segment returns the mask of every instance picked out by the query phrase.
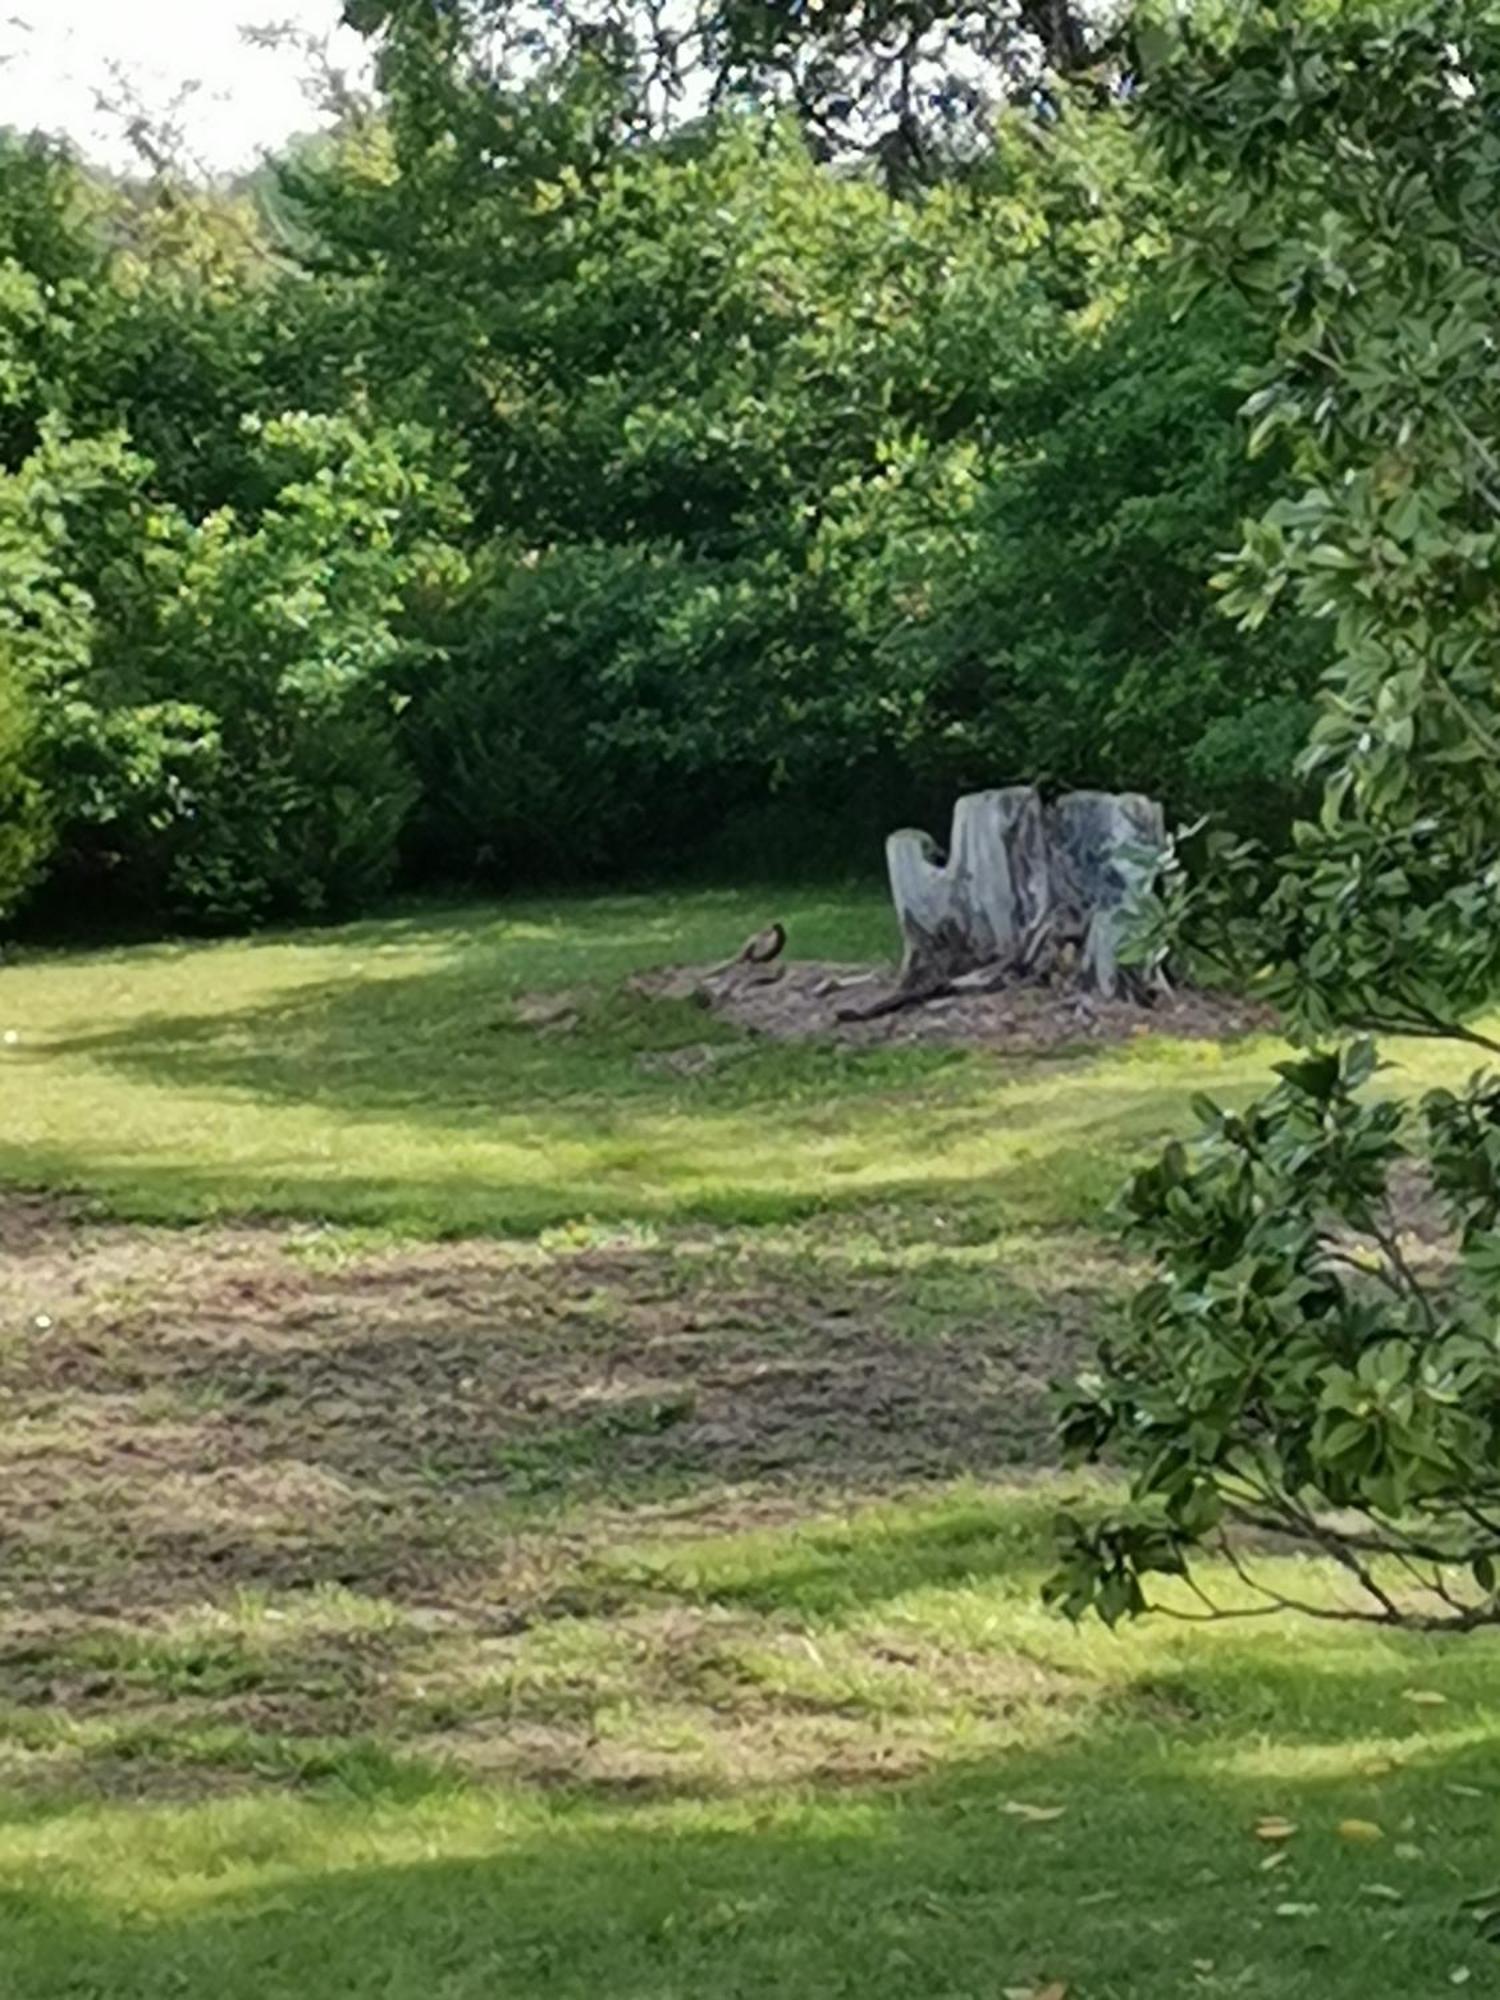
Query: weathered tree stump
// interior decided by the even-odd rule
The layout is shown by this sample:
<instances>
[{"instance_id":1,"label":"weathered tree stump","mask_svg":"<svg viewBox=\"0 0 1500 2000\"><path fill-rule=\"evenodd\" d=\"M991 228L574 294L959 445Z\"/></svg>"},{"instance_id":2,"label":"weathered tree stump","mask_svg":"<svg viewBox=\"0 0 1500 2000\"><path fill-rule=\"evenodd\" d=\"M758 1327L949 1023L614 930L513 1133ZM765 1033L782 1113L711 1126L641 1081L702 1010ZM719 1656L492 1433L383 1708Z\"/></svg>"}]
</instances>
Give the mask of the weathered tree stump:
<instances>
[{"instance_id":1,"label":"weathered tree stump","mask_svg":"<svg viewBox=\"0 0 1500 2000\"><path fill-rule=\"evenodd\" d=\"M958 978L991 970L996 980L1067 976L1079 985L1109 997L1142 982L1119 967L1119 919L1140 863L1133 855L1160 853L1166 842L1162 806L1142 795L1081 792L1064 795L1045 809L1034 787L1012 787L963 796L955 806L950 851L945 858L927 834L909 829L892 834L887 841L888 874L903 940L902 991L916 998L943 990Z\"/></svg>"},{"instance_id":2,"label":"weathered tree stump","mask_svg":"<svg viewBox=\"0 0 1500 2000\"><path fill-rule=\"evenodd\" d=\"M1047 853L1040 801L1032 787L1013 787L960 797L954 810L950 851L946 858L926 833L908 830L892 834L887 843L887 863L905 948L903 975L913 980L920 974L938 982L1012 956L1048 904Z\"/></svg>"}]
</instances>

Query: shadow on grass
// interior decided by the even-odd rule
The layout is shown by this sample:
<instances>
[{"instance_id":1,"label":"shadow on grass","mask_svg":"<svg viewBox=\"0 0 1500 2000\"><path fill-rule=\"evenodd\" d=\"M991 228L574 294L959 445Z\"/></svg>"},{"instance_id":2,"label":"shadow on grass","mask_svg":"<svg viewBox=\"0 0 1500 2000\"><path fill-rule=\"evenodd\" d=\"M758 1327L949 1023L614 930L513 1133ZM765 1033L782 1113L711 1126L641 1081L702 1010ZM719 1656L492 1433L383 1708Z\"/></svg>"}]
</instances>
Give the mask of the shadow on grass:
<instances>
[{"instance_id":1,"label":"shadow on grass","mask_svg":"<svg viewBox=\"0 0 1500 2000\"><path fill-rule=\"evenodd\" d=\"M1317 1768L1246 1770L1207 1732L1183 1723L1169 1742L1140 1718L1096 1718L1085 1738L974 1756L958 1748L947 1766L914 1781L795 1785L718 1800L611 1799L572 1793L547 1801L476 1791L390 1799L245 1799L135 1826L127 1809L6 1837L11 1879L0 1959L17 2000L92 1993L118 2000L210 1992L227 2000L551 1996L632 2000L845 1995L971 2000L1059 1981L1081 2000L1143 2000L1202 1993L1299 2000L1439 1993L1462 1966L1472 1991L1494 1991L1494 1957L1459 1912L1462 1896L1491 1882L1497 1743L1431 1733L1400 1772L1375 1781L1361 1774L1370 1675L1342 1688L1343 1734ZM1283 1867L1267 1874L1252 1823L1273 1810L1298 1824ZM1354 1813L1390 1826L1383 1849L1340 1840L1336 1827ZM1028 1819L1016 1801L1057 1817ZM1394 1853L1399 1828L1418 1830Z\"/></svg>"},{"instance_id":2,"label":"shadow on grass","mask_svg":"<svg viewBox=\"0 0 1500 2000\"><path fill-rule=\"evenodd\" d=\"M814 1522L791 1537L773 1536L750 1542L718 1539L633 1562L628 1554L600 1562L597 1572L604 1581L694 1603L749 1608L764 1614L825 1619L876 1609L913 1591L967 1589L1020 1574L1040 1576L1038 1565L1060 1498L1056 1484L1007 1491L1002 1502L975 1495L914 1516L907 1509L864 1510L851 1519Z\"/></svg>"},{"instance_id":3,"label":"shadow on grass","mask_svg":"<svg viewBox=\"0 0 1500 2000\"><path fill-rule=\"evenodd\" d=\"M963 1061L951 1048L851 1048L815 1042L758 1045L690 1002L652 999L600 988L592 957L579 970L591 986L574 994L558 978L560 1024L528 1025L513 1009L527 987L507 954L476 949L433 969L360 978L359 970L238 1009L140 1016L126 1025L56 1037L47 1044L48 1059L79 1059L160 1085L273 1103L318 1104L352 1117L405 1117L447 1128L518 1112L557 1111L601 1096L756 1106L840 1079L855 1095L930 1077ZM705 1053L695 1070L676 1071L651 1059L686 1050Z\"/></svg>"},{"instance_id":4,"label":"shadow on grass","mask_svg":"<svg viewBox=\"0 0 1500 2000\"><path fill-rule=\"evenodd\" d=\"M1060 1248L1024 1277L928 1244L914 1267L900 1247L824 1236L520 1249L482 1243L322 1253L319 1239L266 1233L138 1238L110 1229L63 1242L49 1231L10 1258L13 1311L46 1320L0 1360L7 1415L0 1438L19 1474L0 1504L0 1530L12 1534L12 1601L40 1606L182 1605L226 1590L340 1585L400 1597L534 1599L538 1586L516 1573L507 1542L577 1505L752 1507L774 1496L861 1498L964 1475L1006 1474L1049 1455L1051 1382L1069 1368L1119 1277Z\"/></svg>"},{"instance_id":5,"label":"shadow on grass","mask_svg":"<svg viewBox=\"0 0 1500 2000\"><path fill-rule=\"evenodd\" d=\"M767 1043L742 1036L687 1004L585 994L557 1027L517 1020L506 955L477 948L427 972L334 980L236 1010L140 1017L126 1025L56 1036L13 1062L17 1075L40 1065L35 1087L52 1103L25 1138L0 1148L0 1172L16 1182L98 1190L111 1205L135 1217L310 1213L437 1234L538 1230L576 1219L766 1223L862 1207L875 1200L989 1205L1008 1221L1077 1222L1097 1213L1139 1152L1182 1122L1185 1082L1175 1066L1093 1046L1070 1057L1012 1058L931 1047ZM65 1079L69 1094L125 1088L124 1101L68 1117L78 1135L61 1142L55 1108Z\"/></svg>"},{"instance_id":6,"label":"shadow on grass","mask_svg":"<svg viewBox=\"0 0 1500 2000\"><path fill-rule=\"evenodd\" d=\"M72 1761L0 1811L0 1972L18 2000L216 1994L230 2000L547 1996L884 1996L978 2000L1061 1981L1082 2000L1152 2000L1169 1993L1336 2000L1439 1992L1463 1966L1475 1991L1491 1991L1500 1963L1460 1913L1462 1898L1492 1885L1500 1736L1491 1696L1498 1648L1292 1623L1191 1632L1158 1622L1114 1639L1040 1617L1034 1597L1047 1493L1025 1492L733 1535L636 1555L599 1550L529 1626L481 1656L488 1703L438 1718L445 1673L475 1634L453 1621L344 1632L260 1622L239 1633L75 1629L4 1663L12 1697L25 1677ZM443 1768L478 1721L510 1759L500 1783ZM1264 1813L1295 1824L1278 1867L1254 1827ZM172 1781L208 1776L207 1796L173 1800ZM627 1753L608 1768L588 1766L601 1738ZM539 1729L554 1753L524 1755Z\"/></svg>"},{"instance_id":7,"label":"shadow on grass","mask_svg":"<svg viewBox=\"0 0 1500 2000\"><path fill-rule=\"evenodd\" d=\"M498 975L516 987L540 985L590 962L597 976L613 977L667 960L718 962L776 914L788 925L793 949L802 957L883 961L899 954L900 942L884 880L805 885L743 883L725 888L662 884L612 892L561 888L547 894L443 901L415 898L395 903L383 914L330 923L267 928L230 938L183 937L138 939L123 933L82 949L74 936L26 946L14 962L26 966L160 965L188 957L263 959L296 951L321 952L350 947L368 955L424 950L504 952Z\"/></svg>"}]
</instances>

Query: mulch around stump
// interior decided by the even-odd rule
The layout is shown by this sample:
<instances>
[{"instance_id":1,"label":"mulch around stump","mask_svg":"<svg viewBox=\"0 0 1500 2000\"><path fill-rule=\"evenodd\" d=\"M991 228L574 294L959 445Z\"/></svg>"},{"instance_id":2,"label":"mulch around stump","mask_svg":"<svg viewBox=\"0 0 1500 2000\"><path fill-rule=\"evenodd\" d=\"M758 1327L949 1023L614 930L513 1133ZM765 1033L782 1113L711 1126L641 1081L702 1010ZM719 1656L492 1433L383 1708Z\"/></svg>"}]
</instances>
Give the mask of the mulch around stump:
<instances>
[{"instance_id":1,"label":"mulch around stump","mask_svg":"<svg viewBox=\"0 0 1500 2000\"><path fill-rule=\"evenodd\" d=\"M1270 1011L1235 994L1181 990L1149 1006L1038 984L1020 984L995 992L957 992L869 1020L843 1020L843 1009L866 1009L898 989L892 968L833 962L791 960L768 968L741 966L726 972L698 966L670 967L636 976L629 988L648 997L693 1001L742 1029L780 1039L824 1037L852 1044L944 1043L1034 1052L1153 1036L1220 1040L1274 1028Z\"/></svg>"}]
</instances>

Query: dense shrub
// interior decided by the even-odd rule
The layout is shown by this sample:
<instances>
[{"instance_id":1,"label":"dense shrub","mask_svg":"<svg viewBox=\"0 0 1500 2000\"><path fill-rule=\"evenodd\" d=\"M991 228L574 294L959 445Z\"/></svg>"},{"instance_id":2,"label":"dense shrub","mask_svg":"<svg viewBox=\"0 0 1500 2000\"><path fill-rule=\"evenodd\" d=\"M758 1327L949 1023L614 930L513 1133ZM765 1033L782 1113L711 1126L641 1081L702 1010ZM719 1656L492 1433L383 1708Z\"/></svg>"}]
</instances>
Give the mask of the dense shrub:
<instances>
[{"instance_id":1,"label":"dense shrub","mask_svg":"<svg viewBox=\"0 0 1500 2000\"><path fill-rule=\"evenodd\" d=\"M79 441L52 429L16 473L0 481L0 551L5 565L0 629L36 709L35 761L58 833L60 874L71 892L178 919L219 924L353 907L390 881L413 786L395 742L395 710L385 678L414 647L402 624L409 602L447 590L457 566L433 535L456 519L452 490L423 464L424 441L408 434L364 433L346 420L291 417L261 427L254 446L269 500L254 516L222 508L197 521L152 495L153 468L118 437Z\"/></svg>"},{"instance_id":2,"label":"dense shrub","mask_svg":"<svg viewBox=\"0 0 1500 2000\"><path fill-rule=\"evenodd\" d=\"M1218 616L1207 587L1218 553L1281 477L1276 462L1246 465L1233 378L1262 358L1253 322L1224 297L1180 316L1162 273L1160 205L1119 116L1082 112L1045 134L1010 126L982 171L907 204L819 167L789 127L743 120L649 148L578 144L570 117L598 138L600 94L549 99L549 113L450 81L444 124L397 121L388 151L362 140L323 165L308 194L326 240L387 340L346 328L384 374L380 394L409 399L465 445L475 514L499 539L447 675L421 693L412 717L424 783L422 865L492 875L689 855L760 807L794 823L798 790L847 794L844 832L824 848L845 865L878 855L863 806L871 796L924 800L1019 777L1152 788L1184 814L1217 807L1258 831L1284 831L1299 790L1279 752L1306 726L1319 636L1294 618L1251 638Z\"/></svg>"},{"instance_id":3,"label":"dense shrub","mask_svg":"<svg viewBox=\"0 0 1500 2000\"><path fill-rule=\"evenodd\" d=\"M35 725L30 703L19 677L4 652L0 650L0 918L10 913L29 889L51 851L51 829L35 762Z\"/></svg>"},{"instance_id":4,"label":"dense shrub","mask_svg":"<svg viewBox=\"0 0 1500 2000\"><path fill-rule=\"evenodd\" d=\"M1080 1455L1111 1454L1129 1471L1129 1503L1109 1518L1067 1521L1056 1597L1112 1621L1148 1608L1162 1574L1188 1578L1204 1544L1225 1549L1241 1584L1227 1608L1197 1589L1197 1613L1306 1605L1266 1554L1266 1532L1341 1564L1349 1589L1323 1613L1460 1633L1500 1621L1500 1077L1482 1071L1413 1103L1381 1085L1373 1032L1441 1038L1493 1062L1500 1046L1485 1015L1500 993L1500 595L1496 589L1500 380L1490 363L1500 302L1492 220L1500 203L1500 18L1492 7L1435 0L1429 5L1230 9L1208 32L1163 28L1146 101L1169 161L1202 196L1200 254L1274 331L1274 356L1253 396L1251 443L1289 445L1295 488L1250 522L1225 578L1225 605L1254 633L1291 600L1330 632L1330 667L1307 758L1321 797L1272 869L1240 852L1194 884L1172 877L1149 918L1152 937L1242 957L1306 1050L1250 1105L1198 1104L1200 1132L1139 1173L1126 1201L1130 1231L1155 1268L1070 1399L1065 1434Z\"/></svg>"}]
</instances>

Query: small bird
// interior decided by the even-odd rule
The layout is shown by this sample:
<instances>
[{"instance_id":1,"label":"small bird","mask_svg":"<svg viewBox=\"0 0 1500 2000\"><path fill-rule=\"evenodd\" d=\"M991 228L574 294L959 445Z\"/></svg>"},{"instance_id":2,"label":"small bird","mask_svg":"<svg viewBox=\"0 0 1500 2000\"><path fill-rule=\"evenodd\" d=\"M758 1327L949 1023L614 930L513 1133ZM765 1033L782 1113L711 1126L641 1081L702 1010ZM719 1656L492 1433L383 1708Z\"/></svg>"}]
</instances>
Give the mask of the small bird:
<instances>
[{"instance_id":1,"label":"small bird","mask_svg":"<svg viewBox=\"0 0 1500 2000\"><path fill-rule=\"evenodd\" d=\"M784 949L787 937L785 926L779 920L773 923L747 940L739 955L741 961L753 964L767 964L779 957Z\"/></svg>"},{"instance_id":2,"label":"small bird","mask_svg":"<svg viewBox=\"0 0 1500 2000\"><path fill-rule=\"evenodd\" d=\"M712 968L710 976L718 976L729 972L741 965L768 965L781 955L787 940L786 927L779 921L774 922L749 938L735 956Z\"/></svg>"}]
</instances>

